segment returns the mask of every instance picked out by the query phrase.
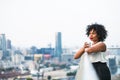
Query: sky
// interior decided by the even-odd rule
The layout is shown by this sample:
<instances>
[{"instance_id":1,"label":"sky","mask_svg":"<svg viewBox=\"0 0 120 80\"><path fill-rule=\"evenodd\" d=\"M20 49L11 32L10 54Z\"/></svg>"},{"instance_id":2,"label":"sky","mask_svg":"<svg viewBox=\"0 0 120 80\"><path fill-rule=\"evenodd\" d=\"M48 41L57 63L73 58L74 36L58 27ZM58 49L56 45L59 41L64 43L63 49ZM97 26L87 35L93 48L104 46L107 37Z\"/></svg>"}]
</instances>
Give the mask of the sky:
<instances>
[{"instance_id":1,"label":"sky","mask_svg":"<svg viewBox=\"0 0 120 80\"><path fill-rule=\"evenodd\" d=\"M108 32L108 36L105 42L108 45L120 45L120 36L119 38L120 30L120 4L120 0L0 0L0 34L5 34L6 38L6 39L10 39L12 41L12 45L18 47L26 47L35 46L39 48L42 47L48 47L48 44L51 44L53 48L55 45L55 36L56 32L61 32L62 34L62 46L65 47L74 47L83 45L84 42L89 40L85 34L86 26L90 24L97 23L101 24L105 26Z\"/></svg>"}]
</instances>

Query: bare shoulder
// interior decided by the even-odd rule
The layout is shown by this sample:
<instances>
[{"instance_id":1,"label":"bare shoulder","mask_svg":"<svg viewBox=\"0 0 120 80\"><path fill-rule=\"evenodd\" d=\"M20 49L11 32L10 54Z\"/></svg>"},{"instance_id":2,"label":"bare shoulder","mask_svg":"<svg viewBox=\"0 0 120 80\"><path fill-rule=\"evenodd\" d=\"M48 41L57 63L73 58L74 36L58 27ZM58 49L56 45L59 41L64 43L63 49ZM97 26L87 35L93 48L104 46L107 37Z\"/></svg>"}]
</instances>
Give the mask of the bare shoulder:
<instances>
[{"instance_id":1,"label":"bare shoulder","mask_svg":"<svg viewBox=\"0 0 120 80\"><path fill-rule=\"evenodd\" d=\"M103 42L99 42L95 44L101 46L105 46L107 45Z\"/></svg>"},{"instance_id":2,"label":"bare shoulder","mask_svg":"<svg viewBox=\"0 0 120 80\"><path fill-rule=\"evenodd\" d=\"M85 48L85 51L88 53L98 52L102 52L106 51L106 44L103 42L97 42L97 43L88 48Z\"/></svg>"},{"instance_id":3,"label":"bare shoulder","mask_svg":"<svg viewBox=\"0 0 120 80\"><path fill-rule=\"evenodd\" d=\"M99 48L100 51L106 51L106 44L103 42L99 42L94 45L96 46L94 47Z\"/></svg>"}]
</instances>

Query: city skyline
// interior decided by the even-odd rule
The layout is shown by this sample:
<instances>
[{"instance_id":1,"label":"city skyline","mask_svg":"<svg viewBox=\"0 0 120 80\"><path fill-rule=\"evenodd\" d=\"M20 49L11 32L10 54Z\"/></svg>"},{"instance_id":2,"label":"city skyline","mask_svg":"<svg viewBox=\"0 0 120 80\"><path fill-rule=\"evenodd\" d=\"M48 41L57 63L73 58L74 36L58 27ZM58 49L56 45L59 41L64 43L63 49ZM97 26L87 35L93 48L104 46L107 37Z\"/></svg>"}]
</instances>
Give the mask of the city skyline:
<instances>
[{"instance_id":1,"label":"city skyline","mask_svg":"<svg viewBox=\"0 0 120 80\"><path fill-rule=\"evenodd\" d=\"M120 1L118 0L111 0L107 1L103 0L98 1L94 0L74 0L76 1L68 0L46 0L42 1L36 0L11 0L13 1L5 0L1 0L0 3L0 34L5 34L6 38L11 40L13 46L22 47L28 47L32 46L43 47L47 47L50 43L54 48L55 44L55 33L57 32L61 32L62 34L62 45L63 47L80 46L85 42L83 41L88 41L87 37L85 34L85 30L87 25L94 23L99 23L104 25L108 31L108 36L105 42L109 45L120 45L120 36L119 38L120 31L119 33L120 27L119 29L120 23L119 25L120 17L120 8L119 10L120 4L119 6Z\"/></svg>"}]
</instances>

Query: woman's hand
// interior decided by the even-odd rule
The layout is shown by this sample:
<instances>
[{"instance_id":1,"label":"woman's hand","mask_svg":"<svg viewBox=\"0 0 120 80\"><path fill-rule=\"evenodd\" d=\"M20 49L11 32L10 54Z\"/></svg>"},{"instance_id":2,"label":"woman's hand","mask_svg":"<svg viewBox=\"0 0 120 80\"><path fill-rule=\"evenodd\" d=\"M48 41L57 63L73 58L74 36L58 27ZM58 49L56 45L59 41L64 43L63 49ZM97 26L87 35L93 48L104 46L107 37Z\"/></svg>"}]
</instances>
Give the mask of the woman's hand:
<instances>
[{"instance_id":1,"label":"woman's hand","mask_svg":"<svg viewBox=\"0 0 120 80\"><path fill-rule=\"evenodd\" d=\"M85 42L84 45L84 52L87 52L87 54L90 47L91 47L90 43Z\"/></svg>"},{"instance_id":2,"label":"woman's hand","mask_svg":"<svg viewBox=\"0 0 120 80\"><path fill-rule=\"evenodd\" d=\"M85 51L86 48L90 48L90 44L86 42L85 42L82 48L81 48L75 53L74 58L74 59L78 59L80 56L81 58L81 56Z\"/></svg>"},{"instance_id":3,"label":"woman's hand","mask_svg":"<svg viewBox=\"0 0 120 80\"><path fill-rule=\"evenodd\" d=\"M90 43L85 42L83 47L85 48L83 49L88 48L90 47Z\"/></svg>"}]
</instances>

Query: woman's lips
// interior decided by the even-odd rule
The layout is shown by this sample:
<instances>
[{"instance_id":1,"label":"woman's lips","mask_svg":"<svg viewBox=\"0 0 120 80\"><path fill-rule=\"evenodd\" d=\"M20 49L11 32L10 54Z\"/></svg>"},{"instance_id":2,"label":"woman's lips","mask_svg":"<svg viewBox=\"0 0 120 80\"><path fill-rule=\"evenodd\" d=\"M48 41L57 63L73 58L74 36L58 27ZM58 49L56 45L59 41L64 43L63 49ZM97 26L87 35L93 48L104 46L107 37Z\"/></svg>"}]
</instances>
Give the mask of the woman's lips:
<instances>
[{"instance_id":1,"label":"woman's lips","mask_svg":"<svg viewBox=\"0 0 120 80\"><path fill-rule=\"evenodd\" d=\"M89 38L92 40L94 38Z\"/></svg>"}]
</instances>

